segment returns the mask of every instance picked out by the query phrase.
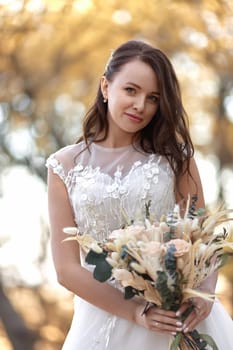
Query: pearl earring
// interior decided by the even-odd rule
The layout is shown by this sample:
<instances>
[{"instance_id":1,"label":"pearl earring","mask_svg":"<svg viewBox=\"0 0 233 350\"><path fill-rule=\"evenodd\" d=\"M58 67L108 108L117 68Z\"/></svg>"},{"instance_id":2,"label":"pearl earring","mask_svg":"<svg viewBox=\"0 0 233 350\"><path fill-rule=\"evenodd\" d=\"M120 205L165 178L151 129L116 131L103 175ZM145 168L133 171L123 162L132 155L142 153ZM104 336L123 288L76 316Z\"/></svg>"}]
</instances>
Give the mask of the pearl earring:
<instances>
[{"instance_id":1,"label":"pearl earring","mask_svg":"<svg viewBox=\"0 0 233 350\"><path fill-rule=\"evenodd\" d=\"M105 97L103 97L103 102L106 103L107 103L107 98Z\"/></svg>"}]
</instances>

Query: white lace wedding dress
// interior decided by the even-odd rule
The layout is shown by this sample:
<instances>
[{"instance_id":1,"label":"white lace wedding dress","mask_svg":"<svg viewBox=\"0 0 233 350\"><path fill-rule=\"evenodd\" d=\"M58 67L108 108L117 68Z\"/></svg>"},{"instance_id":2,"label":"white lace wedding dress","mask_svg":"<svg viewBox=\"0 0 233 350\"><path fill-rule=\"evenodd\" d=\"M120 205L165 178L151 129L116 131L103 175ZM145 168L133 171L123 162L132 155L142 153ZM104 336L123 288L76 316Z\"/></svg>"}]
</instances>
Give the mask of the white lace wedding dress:
<instances>
[{"instance_id":1,"label":"white lace wedding dress","mask_svg":"<svg viewBox=\"0 0 233 350\"><path fill-rule=\"evenodd\" d=\"M151 200L150 212L158 219L174 207L174 176L166 159L157 155L149 155L139 152L130 146L113 149L103 147L97 144L91 144L90 151L84 150L84 142L78 144L67 146L49 157L47 163L65 184L74 213L75 219L80 231L90 233L96 238L101 240L109 234L112 230L120 227L125 221L125 212L129 219L135 219L139 220L145 218L145 203ZM147 330L123 319L118 318L98 308L75 296L74 301L74 315L70 330L63 346L62 350L156 350L168 350L172 336L162 334ZM233 350L233 322L221 304L216 301L208 318L199 325L197 329L202 333L207 333L214 338L220 350Z\"/></svg>"}]
</instances>

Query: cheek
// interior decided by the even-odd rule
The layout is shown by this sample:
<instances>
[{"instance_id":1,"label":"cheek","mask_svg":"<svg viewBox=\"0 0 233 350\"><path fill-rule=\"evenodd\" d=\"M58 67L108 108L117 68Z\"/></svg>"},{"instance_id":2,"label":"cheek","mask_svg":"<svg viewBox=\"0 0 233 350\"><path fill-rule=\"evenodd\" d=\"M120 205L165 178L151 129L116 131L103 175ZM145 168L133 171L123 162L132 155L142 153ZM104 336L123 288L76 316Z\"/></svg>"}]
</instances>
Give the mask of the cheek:
<instances>
[{"instance_id":1,"label":"cheek","mask_svg":"<svg viewBox=\"0 0 233 350\"><path fill-rule=\"evenodd\" d=\"M111 99L109 99L108 102L108 111L111 115L115 113L116 113L116 104L115 100Z\"/></svg>"},{"instance_id":2,"label":"cheek","mask_svg":"<svg viewBox=\"0 0 233 350\"><path fill-rule=\"evenodd\" d=\"M130 98L121 93L117 92L111 94L111 98L110 96L108 102L108 107L110 111L114 111L116 112L121 110L124 108L128 107L132 103Z\"/></svg>"},{"instance_id":3,"label":"cheek","mask_svg":"<svg viewBox=\"0 0 233 350\"><path fill-rule=\"evenodd\" d=\"M148 117L148 120L151 121L154 117L159 107L157 106L150 106L150 108L148 108L148 115L147 113Z\"/></svg>"}]
</instances>

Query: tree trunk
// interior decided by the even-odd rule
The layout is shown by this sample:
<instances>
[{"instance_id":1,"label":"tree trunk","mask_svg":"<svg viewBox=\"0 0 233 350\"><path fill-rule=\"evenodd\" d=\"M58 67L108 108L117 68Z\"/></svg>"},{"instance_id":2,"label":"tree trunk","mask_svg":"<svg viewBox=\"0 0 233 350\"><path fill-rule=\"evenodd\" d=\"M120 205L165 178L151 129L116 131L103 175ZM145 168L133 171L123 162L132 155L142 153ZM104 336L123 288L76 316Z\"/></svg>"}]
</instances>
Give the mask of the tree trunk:
<instances>
[{"instance_id":1,"label":"tree trunk","mask_svg":"<svg viewBox=\"0 0 233 350\"><path fill-rule=\"evenodd\" d=\"M2 284L0 282L0 318L2 321L5 328L7 334L14 350L34 350L34 344L36 338L32 331L28 329L20 315L16 311L7 297L4 291Z\"/></svg>"}]
</instances>

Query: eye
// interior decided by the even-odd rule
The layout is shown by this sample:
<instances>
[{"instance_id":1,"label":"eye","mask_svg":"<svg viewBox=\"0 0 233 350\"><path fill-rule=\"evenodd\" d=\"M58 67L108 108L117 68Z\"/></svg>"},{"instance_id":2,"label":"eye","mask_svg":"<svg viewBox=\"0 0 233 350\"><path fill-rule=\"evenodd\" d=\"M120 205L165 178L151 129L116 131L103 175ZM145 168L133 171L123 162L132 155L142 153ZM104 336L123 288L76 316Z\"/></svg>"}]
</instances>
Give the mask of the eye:
<instances>
[{"instance_id":1,"label":"eye","mask_svg":"<svg viewBox=\"0 0 233 350\"><path fill-rule=\"evenodd\" d=\"M134 94L136 92L135 88L130 87L126 87L125 89L127 93L132 94Z\"/></svg>"},{"instance_id":2,"label":"eye","mask_svg":"<svg viewBox=\"0 0 233 350\"><path fill-rule=\"evenodd\" d=\"M148 96L148 99L153 103L158 103L159 101L159 97L155 95L152 95Z\"/></svg>"}]
</instances>

